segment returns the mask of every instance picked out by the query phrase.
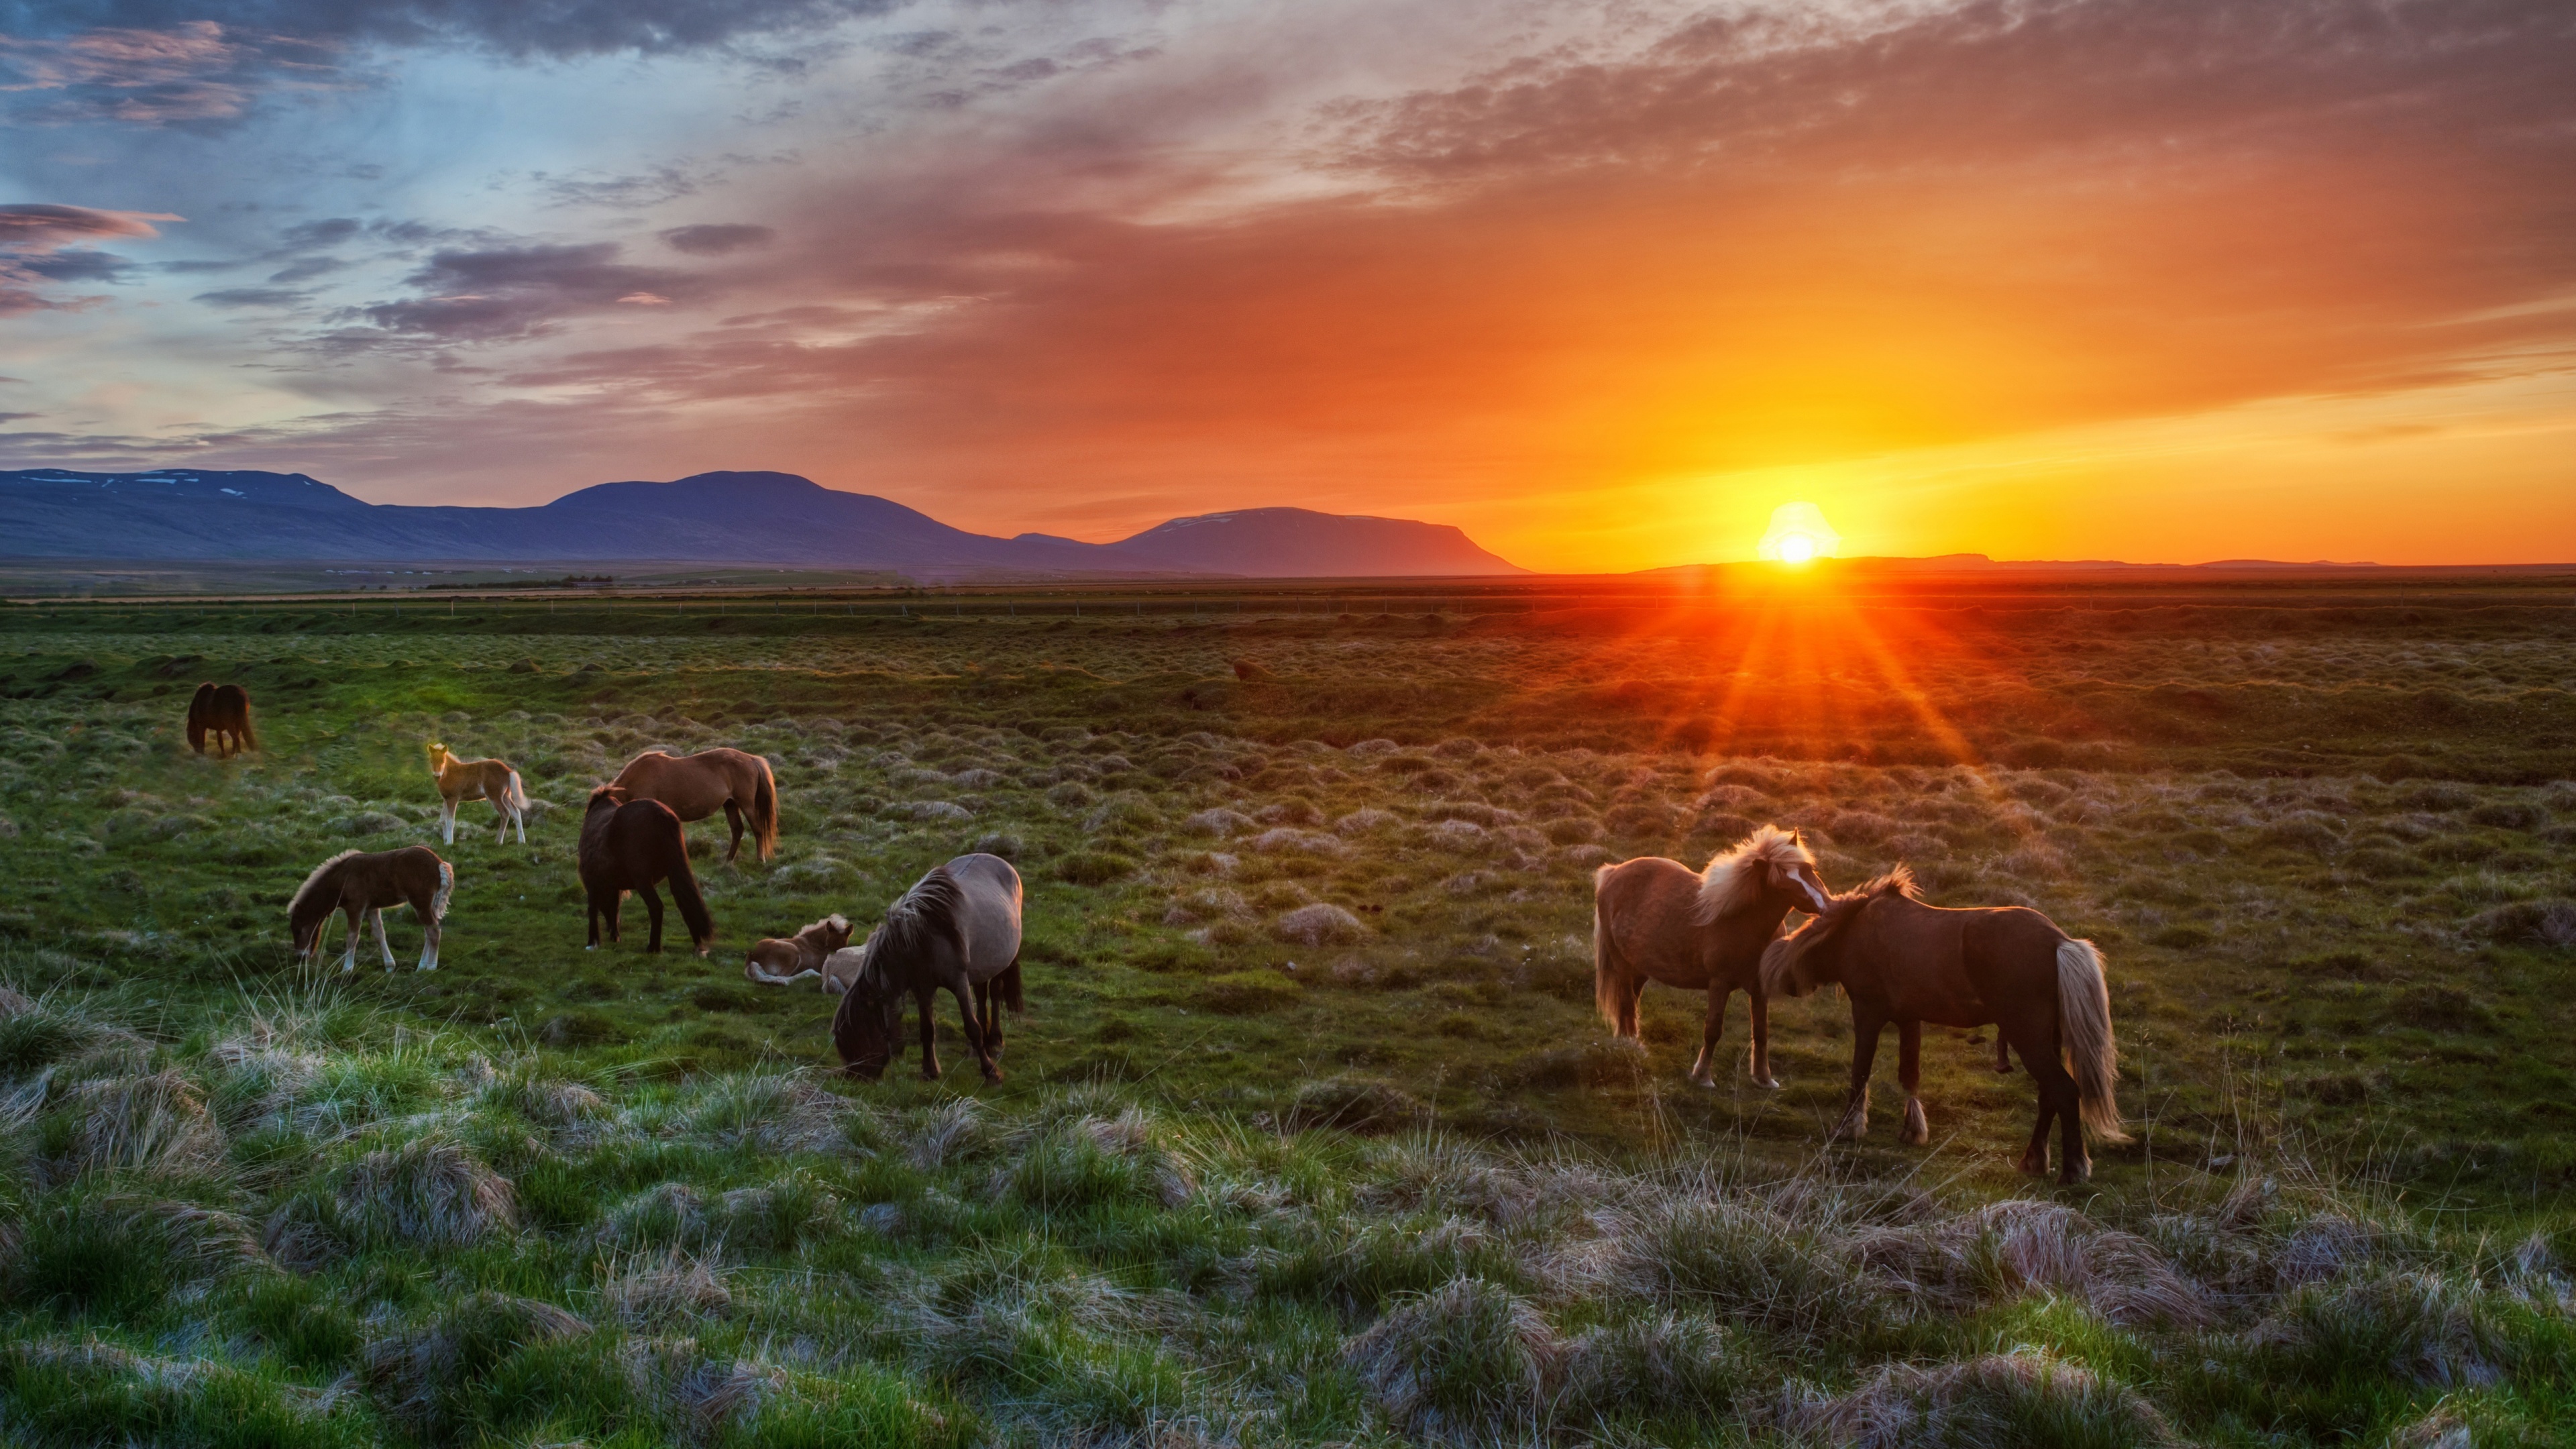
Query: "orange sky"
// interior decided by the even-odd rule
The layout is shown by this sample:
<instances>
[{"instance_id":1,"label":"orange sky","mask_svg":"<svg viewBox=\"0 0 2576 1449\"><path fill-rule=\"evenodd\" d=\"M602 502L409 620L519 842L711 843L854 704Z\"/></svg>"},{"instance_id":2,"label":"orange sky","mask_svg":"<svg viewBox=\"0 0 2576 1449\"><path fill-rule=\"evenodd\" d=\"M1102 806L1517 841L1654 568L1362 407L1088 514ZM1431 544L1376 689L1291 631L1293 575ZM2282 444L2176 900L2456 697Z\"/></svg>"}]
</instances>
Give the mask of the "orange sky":
<instances>
[{"instance_id":1,"label":"orange sky","mask_svg":"<svg viewBox=\"0 0 2576 1449\"><path fill-rule=\"evenodd\" d=\"M1844 536L1843 552L2187 561L2246 556L2421 562L2576 561L2576 20L2546 0L2246 5L2215 0L2053 0L2053 4L1512 7L1074 7L994 20L985 53L943 63L933 4L813 50L805 80L770 81L756 126L725 58L656 58L666 85L597 92L632 128L711 128L697 172L589 152L611 128L547 110L485 135L455 120L386 144L490 153L383 195L379 181L306 181L288 222L167 223L118 255L181 261L179 244L212 236L293 282L69 307L47 267L97 241L22 241L0 280L44 305L0 352L6 465L183 462L300 468L383 502L533 502L602 479L769 467L896 498L966 528L1114 539L1176 514L1277 503L1450 521L1526 567L1602 571L1750 556L1777 503L1814 501ZM477 53L468 34L353 93L417 119L442 86L603 86L642 62L604 42L543 72ZM58 166L43 199L210 219L227 203L172 165L72 195ZM257 109L226 139L247 177ZM318 215L350 216L312 269ZM128 133L102 120L81 136L96 151Z\"/></svg>"}]
</instances>

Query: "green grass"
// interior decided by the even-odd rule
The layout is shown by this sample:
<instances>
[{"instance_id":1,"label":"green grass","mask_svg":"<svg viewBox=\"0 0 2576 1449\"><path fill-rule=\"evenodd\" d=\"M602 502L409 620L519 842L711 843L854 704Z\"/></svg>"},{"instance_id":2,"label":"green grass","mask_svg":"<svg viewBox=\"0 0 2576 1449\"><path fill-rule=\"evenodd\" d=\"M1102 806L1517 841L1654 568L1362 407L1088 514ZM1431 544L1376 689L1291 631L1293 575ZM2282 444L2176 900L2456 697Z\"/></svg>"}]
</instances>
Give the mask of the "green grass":
<instances>
[{"instance_id":1,"label":"green grass","mask_svg":"<svg viewBox=\"0 0 2576 1449\"><path fill-rule=\"evenodd\" d=\"M1290 1443L1450 1437L1792 1442L1901 1420L1920 1443L2367 1443L2447 1414L2487 1443L2552 1442L2568 1434L2571 943L2570 642L2528 599L2429 590L2420 596L1931 599L1838 613L1814 599L1709 614L1636 604L1452 613L1046 614L1027 596L961 600L949 620L689 605L132 608L0 611L0 1137L0 1425L29 1442L1028 1443L1068 1436ZM1836 885L1909 860L1941 904L2035 904L2107 951L2136 1147L2098 1151L2094 1188L2060 1194L2012 1173L2032 1101L1966 1032L1927 1034L1932 1150L1899 1148L1885 1095L1870 1142L1826 1148L1850 1049L1830 995L1774 1011L1775 1095L1742 1082L1740 1007L1719 1091L1688 1085L1701 1003L1650 991L1644 1053L1604 1040L1589 997L1589 871L1599 858L1707 854L1761 821L1804 826ZM864 925L923 868L970 847L1010 854L1029 880L1029 1016L1011 1022L1005 1083L981 1084L944 1004L942 1083L831 1077L827 996L745 983L740 948L838 909ZM583 949L571 833L582 795L642 747L720 743L774 760L786 818L777 862L724 866L720 822L691 829L720 940L715 957ZM516 762L544 808L521 847L463 811L443 970L416 975L417 928L391 918L401 970L305 976L285 958L282 900L324 855L431 838L425 739ZM201 677L248 684L266 749L228 764L187 755L178 718ZM1855 645L1829 625L1907 644L1901 667Z\"/></svg>"}]
</instances>

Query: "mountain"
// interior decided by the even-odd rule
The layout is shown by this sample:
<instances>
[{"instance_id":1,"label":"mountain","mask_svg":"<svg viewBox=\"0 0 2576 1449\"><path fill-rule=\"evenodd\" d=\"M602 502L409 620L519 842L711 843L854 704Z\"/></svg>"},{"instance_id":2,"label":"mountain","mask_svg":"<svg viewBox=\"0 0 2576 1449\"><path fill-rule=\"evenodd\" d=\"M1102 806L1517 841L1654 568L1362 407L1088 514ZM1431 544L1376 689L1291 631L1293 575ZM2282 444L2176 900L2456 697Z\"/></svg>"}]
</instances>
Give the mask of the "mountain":
<instances>
[{"instance_id":1,"label":"mountain","mask_svg":"<svg viewBox=\"0 0 2576 1449\"><path fill-rule=\"evenodd\" d=\"M923 574L1211 574L1270 577L1518 573L1451 526L1270 508L1174 520L1123 542L1103 545L1033 533L1007 539L966 532L884 498L824 488L798 475L772 472L712 472L673 481L600 483L529 509L372 505L302 474L178 469L122 474L37 469L0 473L0 557L160 560L303 560L573 563L637 560L775 564Z\"/></svg>"},{"instance_id":2,"label":"mountain","mask_svg":"<svg viewBox=\"0 0 2576 1449\"><path fill-rule=\"evenodd\" d=\"M1260 577L1379 575L1500 575L1526 572L1480 547L1455 526L1355 515L1334 515L1280 506L1174 519L1113 545L1118 551L1172 568Z\"/></svg>"}]
</instances>

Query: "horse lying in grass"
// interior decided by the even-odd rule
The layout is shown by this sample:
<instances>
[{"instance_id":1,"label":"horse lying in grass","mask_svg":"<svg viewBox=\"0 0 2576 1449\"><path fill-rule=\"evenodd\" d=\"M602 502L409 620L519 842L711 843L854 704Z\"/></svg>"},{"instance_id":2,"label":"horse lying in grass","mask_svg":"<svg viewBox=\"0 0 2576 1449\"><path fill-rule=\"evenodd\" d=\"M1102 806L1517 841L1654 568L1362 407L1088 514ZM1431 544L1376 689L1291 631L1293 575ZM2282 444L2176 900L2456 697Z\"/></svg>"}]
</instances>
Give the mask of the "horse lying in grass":
<instances>
[{"instance_id":1,"label":"horse lying in grass","mask_svg":"<svg viewBox=\"0 0 2576 1449\"><path fill-rule=\"evenodd\" d=\"M2024 908L1942 909L1920 902L1909 870L1903 866L1829 902L1815 918L1768 948L1761 968L1765 989L1773 995L1805 996L1825 982L1838 982L1851 1002L1855 1032L1850 1097L1836 1135L1862 1136L1866 1132L1869 1078L1881 1029L1892 1021L1900 1028L1900 1081L1908 1097L1900 1140L1917 1145L1929 1141L1928 1122L1918 1095L1922 1022L1969 1028L1994 1023L2011 1051L2017 1052L2037 1083L2038 1117L2019 1166L2033 1175L2047 1171L2047 1136L2052 1120L2064 1124L2059 1182L2072 1185L2090 1178L2084 1128L2107 1143L2126 1143L2115 1098L2117 1057L2102 957L2090 941L2070 938L2042 913Z\"/></svg>"},{"instance_id":2,"label":"horse lying in grass","mask_svg":"<svg viewBox=\"0 0 2576 1449\"><path fill-rule=\"evenodd\" d=\"M511 826L517 825L520 844L526 844L524 820L531 805L518 772L505 761L497 759L460 760L442 743L432 742L427 745L428 763L443 800L443 843L453 844L457 811L463 800L486 799L492 804L497 816L496 844L506 844Z\"/></svg>"},{"instance_id":3,"label":"horse lying in grass","mask_svg":"<svg viewBox=\"0 0 2576 1449\"><path fill-rule=\"evenodd\" d=\"M603 917L609 942L620 940L620 905L628 890L641 894L649 914L648 954L662 951L663 906L653 887L665 879L699 956L708 955L715 935L711 918L688 863L683 825L668 806L653 800L627 800L615 785L595 787L588 801L579 840L577 872L587 894L588 950L599 946Z\"/></svg>"},{"instance_id":4,"label":"horse lying in grass","mask_svg":"<svg viewBox=\"0 0 2576 1449\"><path fill-rule=\"evenodd\" d=\"M703 819L722 809L732 832L727 862L736 860L746 829L753 835L759 860L768 861L775 855L779 822L778 797L770 765L764 757L721 746L681 757L654 749L630 760L611 783L632 800L654 800L669 806L683 823Z\"/></svg>"},{"instance_id":5,"label":"horse lying in grass","mask_svg":"<svg viewBox=\"0 0 2576 1449\"><path fill-rule=\"evenodd\" d=\"M372 919L375 939L387 970L395 965L383 921L384 908L408 904L425 928L424 948L416 970L436 971L445 913L454 887L454 868L427 847L412 846L384 852L345 851L316 866L288 903L291 937L298 959L310 962L318 956L325 928L333 913L346 912L349 930L341 971L354 971L362 920Z\"/></svg>"},{"instance_id":6,"label":"horse lying in grass","mask_svg":"<svg viewBox=\"0 0 2576 1449\"><path fill-rule=\"evenodd\" d=\"M1014 868L998 857L979 853L958 857L932 870L887 909L885 918L861 946L836 952L825 968L825 977L844 976L850 983L830 1024L836 1048L849 1074L876 1081L892 1059L902 1027L901 1000L909 992L916 1000L921 1027L922 1075L927 1081L941 1075L935 1047L934 993L944 987L958 1000L967 1039L987 1081L1001 1081L999 1003L1016 1013L1025 1009L1019 954L1022 938L1022 883Z\"/></svg>"},{"instance_id":7,"label":"horse lying in grass","mask_svg":"<svg viewBox=\"0 0 2576 1449\"><path fill-rule=\"evenodd\" d=\"M819 989L847 991L847 980L835 982L823 970L830 957L847 946L853 928L846 918L836 912L801 929L789 938L767 938L755 943L746 954L745 976L757 983L786 985L810 976L818 978Z\"/></svg>"},{"instance_id":8,"label":"horse lying in grass","mask_svg":"<svg viewBox=\"0 0 2576 1449\"><path fill-rule=\"evenodd\" d=\"M1789 910L1823 911L1830 896L1800 835L1764 825L1696 872L1669 858L1638 858L1596 871L1594 926L1596 1004L1616 1036L1638 1037L1638 1002L1648 981L1709 993L1702 1046L1689 1078L1705 1086L1715 1087L1715 1055L1731 993L1742 989L1748 996L1751 1025L1750 1074L1756 1086L1778 1088L1769 1067L1767 997L1760 978L1763 954Z\"/></svg>"},{"instance_id":9,"label":"horse lying in grass","mask_svg":"<svg viewBox=\"0 0 2576 1449\"><path fill-rule=\"evenodd\" d=\"M228 758L241 751L259 748L250 718L248 697L241 685L201 683L190 704L186 725L186 736L193 753L204 754L210 735L216 744L218 758Z\"/></svg>"}]
</instances>

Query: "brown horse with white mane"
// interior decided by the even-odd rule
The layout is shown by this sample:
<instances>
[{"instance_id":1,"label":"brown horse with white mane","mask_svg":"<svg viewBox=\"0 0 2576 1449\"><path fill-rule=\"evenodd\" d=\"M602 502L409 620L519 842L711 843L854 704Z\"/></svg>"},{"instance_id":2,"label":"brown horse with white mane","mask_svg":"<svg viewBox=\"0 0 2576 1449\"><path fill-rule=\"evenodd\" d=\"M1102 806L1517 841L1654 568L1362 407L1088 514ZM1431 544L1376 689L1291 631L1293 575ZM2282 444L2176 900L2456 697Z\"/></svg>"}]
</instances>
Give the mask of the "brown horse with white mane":
<instances>
[{"instance_id":1,"label":"brown horse with white mane","mask_svg":"<svg viewBox=\"0 0 2576 1449\"><path fill-rule=\"evenodd\" d=\"M191 702L186 723L186 736L193 753L203 754L210 735L216 744L218 758L230 758L233 754L259 747L250 719L247 691L237 684L201 683Z\"/></svg>"},{"instance_id":2,"label":"brown horse with white mane","mask_svg":"<svg viewBox=\"0 0 2576 1449\"><path fill-rule=\"evenodd\" d=\"M1900 1030L1900 1081L1908 1097L1901 1140L1920 1145L1930 1136L1918 1095L1922 1022L1972 1028L1992 1023L2037 1081L2038 1117L2020 1167L2034 1175L2047 1171L2047 1136L2052 1120L2063 1121L2060 1183L2080 1183L2090 1176L2084 1128L2107 1142L2126 1143L2115 1098L2117 1059L2102 956L2091 942L2071 938L2039 911L2022 908L1941 909L1920 902L1910 872L1903 866L1832 901L1814 919L1767 949L1761 973L1771 994L1805 996L1827 981L1841 984L1854 1012L1854 1046L1850 1098L1836 1135L1862 1136L1866 1131L1869 1078L1881 1031L1892 1021Z\"/></svg>"},{"instance_id":3,"label":"brown horse with white mane","mask_svg":"<svg viewBox=\"0 0 2576 1449\"><path fill-rule=\"evenodd\" d=\"M817 977L821 991L847 990L847 981L836 982L824 972L827 959L846 946L853 931L850 921L837 912L806 926L790 937L762 939L747 951L745 970L746 979L765 984L790 984L809 976Z\"/></svg>"},{"instance_id":4,"label":"brown horse with white mane","mask_svg":"<svg viewBox=\"0 0 2576 1449\"><path fill-rule=\"evenodd\" d=\"M682 822L701 820L722 809L732 831L727 862L736 860L747 827L753 836L760 861L774 857L778 832L778 798L771 767L765 757L720 746L681 757L661 750L648 751L630 760L611 783L624 792L624 799L657 801L669 807Z\"/></svg>"},{"instance_id":5,"label":"brown horse with white mane","mask_svg":"<svg viewBox=\"0 0 2576 1449\"><path fill-rule=\"evenodd\" d=\"M425 927L424 949L417 970L437 970L444 915L454 887L454 868L426 847L414 846L383 852L344 851L317 866L289 901L291 940L299 958L310 961L318 955L324 930L334 912L346 912L349 930L341 971L353 971L363 919L372 919L375 939L387 970L395 965L383 922L384 908L408 904Z\"/></svg>"},{"instance_id":6,"label":"brown horse with white mane","mask_svg":"<svg viewBox=\"0 0 2576 1449\"><path fill-rule=\"evenodd\" d=\"M1765 825L1696 872L1669 858L1640 858L1601 868L1595 874L1596 1003L1616 1035L1638 1037L1638 1002L1648 981L1709 993L1702 1047L1690 1079L1713 1088L1715 1054L1730 996L1739 989L1748 995L1751 1024L1750 1075L1758 1087L1778 1087L1769 1069L1767 999L1759 973L1763 954L1789 910L1823 910L1830 895L1816 871L1815 859L1796 832Z\"/></svg>"}]
</instances>

